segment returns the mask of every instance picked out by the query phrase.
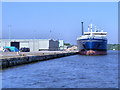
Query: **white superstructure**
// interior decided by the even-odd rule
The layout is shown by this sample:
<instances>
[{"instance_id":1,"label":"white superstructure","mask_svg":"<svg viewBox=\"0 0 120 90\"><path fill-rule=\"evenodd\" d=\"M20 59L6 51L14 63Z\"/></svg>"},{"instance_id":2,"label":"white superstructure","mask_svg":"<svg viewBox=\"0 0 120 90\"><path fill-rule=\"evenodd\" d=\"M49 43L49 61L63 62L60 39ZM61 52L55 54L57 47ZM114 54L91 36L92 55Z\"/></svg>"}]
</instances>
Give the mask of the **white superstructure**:
<instances>
[{"instance_id":1,"label":"white superstructure","mask_svg":"<svg viewBox=\"0 0 120 90\"><path fill-rule=\"evenodd\" d=\"M84 35L81 36L77 38L77 40L82 39L93 38L102 39L106 39L107 32L103 32L103 30L99 31L99 29L96 29L96 25L95 28L94 32L92 28L93 25L91 23L91 31L88 25L88 32L84 32Z\"/></svg>"}]
</instances>

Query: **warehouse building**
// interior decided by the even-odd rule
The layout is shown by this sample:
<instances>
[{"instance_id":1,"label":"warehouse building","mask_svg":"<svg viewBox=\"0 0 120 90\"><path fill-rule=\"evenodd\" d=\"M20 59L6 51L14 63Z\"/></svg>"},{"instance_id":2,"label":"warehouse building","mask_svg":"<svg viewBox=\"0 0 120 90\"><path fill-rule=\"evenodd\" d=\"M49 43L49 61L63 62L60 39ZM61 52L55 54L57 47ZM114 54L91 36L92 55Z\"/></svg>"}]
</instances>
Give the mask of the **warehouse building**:
<instances>
[{"instance_id":1,"label":"warehouse building","mask_svg":"<svg viewBox=\"0 0 120 90\"><path fill-rule=\"evenodd\" d=\"M47 51L58 51L59 50L59 46L63 44L62 43L61 41L60 44L58 40L46 39L0 39L0 45L1 47L10 46L14 46L19 49L24 48L30 48L30 51L44 51L42 50Z\"/></svg>"},{"instance_id":2,"label":"warehouse building","mask_svg":"<svg viewBox=\"0 0 120 90\"><path fill-rule=\"evenodd\" d=\"M64 41L63 40L59 40L59 50L62 50L63 52L64 48Z\"/></svg>"}]
</instances>

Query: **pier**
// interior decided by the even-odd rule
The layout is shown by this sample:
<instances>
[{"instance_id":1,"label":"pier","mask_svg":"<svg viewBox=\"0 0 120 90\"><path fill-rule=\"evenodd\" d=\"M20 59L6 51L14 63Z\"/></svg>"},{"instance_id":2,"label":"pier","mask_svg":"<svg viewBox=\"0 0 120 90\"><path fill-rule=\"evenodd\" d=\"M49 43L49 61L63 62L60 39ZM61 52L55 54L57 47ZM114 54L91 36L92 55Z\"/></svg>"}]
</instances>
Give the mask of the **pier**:
<instances>
[{"instance_id":1,"label":"pier","mask_svg":"<svg viewBox=\"0 0 120 90\"><path fill-rule=\"evenodd\" d=\"M78 52L77 51L73 52L61 51L43 51L41 52L18 52L20 53L16 52L5 52L1 53L2 57L1 55L0 61L2 65L2 70L4 68L13 67L14 66L26 64L40 61L50 60L51 59L63 57L72 55L76 55Z\"/></svg>"}]
</instances>

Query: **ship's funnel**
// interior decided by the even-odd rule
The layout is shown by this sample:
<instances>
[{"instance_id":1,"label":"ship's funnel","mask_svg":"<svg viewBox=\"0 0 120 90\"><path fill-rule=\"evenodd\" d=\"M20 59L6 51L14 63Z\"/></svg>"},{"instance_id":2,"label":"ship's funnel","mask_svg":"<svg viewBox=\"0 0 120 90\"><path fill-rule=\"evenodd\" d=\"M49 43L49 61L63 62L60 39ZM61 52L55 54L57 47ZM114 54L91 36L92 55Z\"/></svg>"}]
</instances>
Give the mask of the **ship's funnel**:
<instances>
[{"instance_id":1,"label":"ship's funnel","mask_svg":"<svg viewBox=\"0 0 120 90\"><path fill-rule=\"evenodd\" d=\"M84 34L83 27L83 22L81 22L82 26L82 36Z\"/></svg>"}]
</instances>

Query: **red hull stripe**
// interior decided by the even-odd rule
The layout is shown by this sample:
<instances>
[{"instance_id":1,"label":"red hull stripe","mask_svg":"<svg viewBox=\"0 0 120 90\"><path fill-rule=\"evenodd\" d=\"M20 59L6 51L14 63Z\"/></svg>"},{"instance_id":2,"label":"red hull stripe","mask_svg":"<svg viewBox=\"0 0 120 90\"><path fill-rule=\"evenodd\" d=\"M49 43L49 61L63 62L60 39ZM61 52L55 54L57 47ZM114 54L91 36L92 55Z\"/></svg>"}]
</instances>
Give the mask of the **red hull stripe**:
<instances>
[{"instance_id":1,"label":"red hull stripe","mask_svg":"<svg viewBox=\"0 0 120 90\"><path fill-rule=\"evenodd\" d=\"M82 55L107 55L107 51L96 51L90 50L88 51L79 51L79 54Z\"/></svg>"}]
</instances>

